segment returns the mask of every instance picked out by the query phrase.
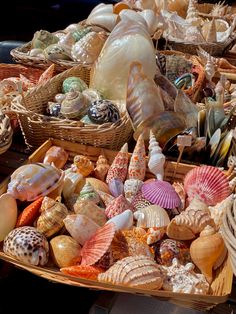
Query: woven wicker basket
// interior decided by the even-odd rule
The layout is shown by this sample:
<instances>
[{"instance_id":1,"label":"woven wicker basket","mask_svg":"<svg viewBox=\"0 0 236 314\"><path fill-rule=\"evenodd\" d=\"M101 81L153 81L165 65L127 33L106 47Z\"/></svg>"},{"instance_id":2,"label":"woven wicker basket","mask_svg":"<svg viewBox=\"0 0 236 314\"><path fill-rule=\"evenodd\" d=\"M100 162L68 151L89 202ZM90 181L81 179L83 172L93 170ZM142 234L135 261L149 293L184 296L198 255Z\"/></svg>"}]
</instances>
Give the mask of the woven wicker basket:
<instances>
[{"instance_id":1,"label":"woven wicker basket","mask_svg":"<svg viewBox=\"0 0 236 314\"><path fill-rule=\"evenodd\" d=\"M211 290L210 294L206 295L191 294L177 293L165 291L143 289L118 285L108 284L102 283L95 280L91 280L65 275L58 270L58 268L48 267L40 267L31 265L27 265L19 261L4 254L1 249L0 254L0 258L32 273L36 275L55 282L80 287L85 287L90 289L114 291L128 293L137 294L147 296L152 296L185 307L200 310L205 310L211 308L217 304L226 302L228 297L231 292L233 275L228 259L224 263L216 272L213 283L211 285ZM60 146L64 148L69 154L69 158L71 161L76 154L81 154L89 157L89 159L95 162L101 153L105 155L110 165L117 153L117 152L105 149L77 144L53 139L47 141L29 157L28 162L41 162L43 159L47 150L53 145ZM177 181L182 181L186 173L196 166L180 163L175 177ZM176 163L167 161L165 164L165 180L171 180ZM6 181L0 185L0 195L6 191L8 181ZM150 178L150 173L148 173L147 178Z\"/></svg>"},{"instance_id":2,"label":"woven wicker basket","mask_svg":"<svg viewBox=\"0 0 236 314\"><path fill-rule=\"evenodd\" d=\"M46 116L44 115L48 101L52 100L57 93L61 92L62 83L64 79L70 76L78 76L89 84L89 80L90 70L84 67L77 66L59 74L50 80L43 86L37 87L25 95L24 99L19 97L19 101L12 104L12 108L17 114L20 125L27 145L33 148L37 147L50 137L60 139L68 140L74 142L113 149L118 149L131 138L133 130L124 104L120 104L121 120L115 123L106 123L101 125L89 124L84 124L79 121L75 121L67 119L62 119Z\"/></svg>"}]
</instances>

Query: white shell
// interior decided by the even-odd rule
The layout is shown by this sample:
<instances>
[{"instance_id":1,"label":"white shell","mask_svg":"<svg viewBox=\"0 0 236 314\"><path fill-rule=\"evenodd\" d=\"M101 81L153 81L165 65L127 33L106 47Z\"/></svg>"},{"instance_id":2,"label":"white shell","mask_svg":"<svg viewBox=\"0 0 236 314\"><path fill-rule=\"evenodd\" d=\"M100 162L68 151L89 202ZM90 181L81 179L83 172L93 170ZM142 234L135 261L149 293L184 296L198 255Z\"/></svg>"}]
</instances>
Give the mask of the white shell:
<instances>
[{"instance_id":1,"label":"white shell","mask_svg":"<svg viewBox=\"0 0 236 314\"><path fill-rule=\"evenodd\" d=\"M147 9L140 12L139 13L145 20L147 24L149 33L151 35L153 35L157 29L159 22L159 20L157 16L154 12L153 10Z\"/></svg>"},{"instance_id":2,"label":"white shell","mask_svg":"<svg viewBox=\"0 0 236 314\"><path fill-rule=\"evenodd\" d=\"M166 227L170 222L169 216L168 215L166 211L158 205L151 205L135 212L134 216L137 221L137 227L147 228L156 227L163 228L161 227Z\"/></svg>"},{"instance_id":3,"label":"white shell","mask_svg":"<svg viewBox=\"0 0 236 314\"><path fill-rule=\"evenodd\" d=\"M120 214L115 216L106 222L108 223L113 222L115 225L116 231L121 230L127 229L131 229L133 225L133 214L131 210L126 210Z\"/></svg>"},{"instance_id":4,"label":"white shell","mask_svg":"<svg viewBox=\"0 0 236 314\"><path fill-rule=\"evenodd\" d=\"M199 14L197 8L196 10L195 1L193 0L189 0L189 3L187 11L186 21L188 21L191 25L196 26L200 26L201 24L201 19L199 18Z\"/></svg>"},{"instance_id":5,"label":"white shell","mask_svg":"<svg viewBox=\"0 0 236 314\"><path fill-rule=\"evenodd\" d=\"M124 191L126 199L130 202L132 202L133 199L140 189L143 183L143 181L136 179L127 179L124 184Z\"/></svg>"},{"instance_id":6,"label":"white shell","mask_svg":"<svg viewBox=\"0 0 236 314\"><path fill-rule=\"evenodd\" d=\"M150 131L149 151L149 156L148 167L151 172L155 175L158 180L163 180L164 172L165 157L163 153L162 155L162 150L159 145L152 131Z\"/></svg>"},{"instance_id":7,"label":"white shell","mask_svg":"<svg viewBox=\"0 0 236 314\"><path fill-rule=\"evenodd\" d=\"M211 82L213 77L214 77L216 71L215 70L215 65L210 54L208 56L207 62L205 66L205 73L207 80Z\"/></svg>"},{"instance_id":8,"label":"white shell","mask_svg":"<svg viewBox=\"0 0 236 314\"><path fill-rule=\"evenodd\" d=\"M109 31L112 31L115 26L117 22L118 15L113 13L113 5L110 4L106 5L102 3L101 3L93 9L88 17L87 16L86 24L94 25L102 27Z\"/></svg>"},{"instance_id":9,"label":"white shell","mask_svg":"<svg viewBox=\"0 0 236 314\"><path fill-rule=\"evenodd\" d=\"M213 207L209 207L210 212L211 216L213 219L215 223L218 228L221 226L224 213L227 211L230 212L228 211L232 208L234 200L233 195L232 193L230 196L229 196L221 202L216 205Z\"/></svg>"},{"instance_id":10,"label":"white shell","mask_svg":"<svg viewBox=\"0 0 236 314\"><path fill-rule=\"evenodd\" d=\"M62 47L68 54L70 54L72 47L75 43L75 40L72 34L72 33L68 32L70 33L68 33L59 40L58 45Z\"/></svg>"}]
</instances>

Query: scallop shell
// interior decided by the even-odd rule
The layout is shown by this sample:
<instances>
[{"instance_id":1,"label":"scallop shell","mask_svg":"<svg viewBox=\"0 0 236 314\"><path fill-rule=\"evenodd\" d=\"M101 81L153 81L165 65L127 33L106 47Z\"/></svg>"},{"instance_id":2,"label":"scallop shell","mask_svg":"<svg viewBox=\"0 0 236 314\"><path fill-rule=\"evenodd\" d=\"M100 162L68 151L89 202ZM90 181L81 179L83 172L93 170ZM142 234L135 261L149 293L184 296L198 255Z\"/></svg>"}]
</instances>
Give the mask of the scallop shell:
<instances>
[{"instance_id":1,"label":"scallop shell","mask_svg":"<svg viewBox=\"0 0 236 314\"><path fill-rule=\"evenodd\" d=\"M189 240L195 238L197 234L199 234L205 227L207 225L215 226L214 220L211 218L210 213L206 205L206 204L195 198L190 203L187 209L178 215L173 218L167 228L167 233L168 237L179 240Z\"/></svg>"},{"instance_id":2,"label":"scallop shell","mask_svg":"<svg viewBox=\"0 0 236 314\"><path fill-rule=\"evenodd\" d=\"M88 241L96 232L99 228L99 225L98 225L91 219L87 216L80 214L72 214L74 215L69 215L64 219L64 223L67 230L70 234L76 241L82 245L84 245L86 241Z\"/></svg>"},{"instance_id":3,"label":"scallop shell","mask_svg":"<svg viewBox=\"0 0 236 314\"><path fill-rule=\"evenodd\" d=\"M154 181L147 182L142 185L141 190L144 197L153 204L157 204L163 208L172 209L180 206L182 204L178 195L175 191L171 184L165 181L156 180L152 180Z\"/></svg>"},{"instance_id":4,"label":"scallop shell","mask_svg":"<svg viewBox=\"0 0 236 314\"><path fill-rule=\"evenodd\" d=\"M81 191L80 190L79 198L78 196L77 202L81 202L79 201L84 200L95 202L93 203L98 204L100 202L100 198L98 194L93 187L89 182L86 182Z\"/></svg>"},{"instance_id":5,"label":"scallop shell","mask_svg":"<svg viewBox=\"0 0 236 314\"><path fill-rule=\"evenodd\" d=\"M125 143L114 159L110 167L107 175L106 182L109 183L113 178L117 178L124 182L127 174L128 166L128 145L129 144Z\"/></svg>"},{"instance_id":6,"label":"scallop shell","mask_svg":"<svg viewBox=\"0 0 236 314\"><path fill-rule=\"evenodd\" d=\"M96 166L94 170L94 174L96 178L102 181L105 181L106 176L110 167L109 163L108 165L108 161L103 154L98 157L97 163L96 161Z\"/></svg>"},{"instance_id":7,"label":"scallop shell","mask_svg":"<svg viewBox=\"0 0 236 314\"><path fill-rule=\"evenodd\" d=\"M132 201L131 203L132 205L135 209L135 210L139 210L148 206L152 205L153 204L146 199L144 197L141 191L139 191L135 196Z\"/></svg>"},{"instance_id":8,"label":"scallop shell","mask_svg":"<svg viewBox=\"0 0 236 314\"><path fill-rule=\"evenodd\" d=\"M128 179L135 179L143 181L145 177L146 169L146 153L145 148L144 139L142 134L140 134L137 141L131 157L128 169Z\"/></svg>"},{"instance_id":9,"label":"scallop shell","mask_svg":"<svg viewBox=\"0 0 236 314\"><path fill-rule=\"evenodd\" d=\"M137 221L136 226L137 224L137 227L147 228L154 227L160 227L158 228L166 227L170 222L169 216L168 215L166 211L158 205L153 205L146 207L143 209L139 210L134 213L134 217Z\"/></svg>"},{"instance_id":10,"label":"scallop shell","mask_svg":"<svg viewBox=\"0 0 236 314\"><path fill-rule=\"evenodd\" d=\"M143 181L142 181L138 179L127 179L124 184L124 192L126 199L130 202L132 202L134 198L141 188Z\"/></svg>"},{"instance_id":11,"label":"scallop shell","mask_svg":"<svg viewBox=\"0 0 236 314\"><path fill-rule=\"evenodd\" d=\"M59 169L63 168L68 158L68 154L62 147L56 146L51 146L47 151L45 154L44 158L43 163L49 163L49 164L53 163L55 167L59 168Z\"/></svg>"},{"instance_id":12,"label":"scallop shell","mask_svg":"<svg viewBox=\"0 0 236 314\"><path fill-rule=\"evenodd\" d=\"M107 219L106 220L106 215L103 209L97 206L93 201L88 200L84 199L86 200L79 200L75 202L74 209L75 213L85 215L91 219L97 224L100 226L102 226L106 223Z\"/></svg>"},{"instance_id":13,"label":"scallop shell","mask_svg":"<svg viewBox=\"0 0 236 314\"><path fill-rule=\"evenodd\" d=\"M129 203L123 195L121 195L115 199L105 210L105 212L106 216L110 219L115 216L120 214L123 212L128 209L133 210L133 208L130 202Z\"/></svg>"},{"instance_id":14,"label":"scallop shell","mask_svg":"<svg viewBox=\"0 0 236 314\"><path fill-rule=\"evenodd\" d=\"M200 166L202 167L197 167L193 169L188 172L184 179L184 188L187 194L190 201L196 196L208 205L213 206L220 202L230 195L231 191L230 192L229 182L227 178L223 172L217 168L210 166Z\"/></svg>"},{"instance_id":15,"label":"scallop shell","mask_svg":"<svg viewBox=\"0 0 236 314\"><path fill-rule=\"evenodd\" d=\"M64 172L52 166L41 163L32 164L24 165L15 170L11 176L10 184L9 182L8 187L8 192L13 195L14 198L23 201L31 201L35 200L41 196L49 195L48 194L55 191L62 186L64 179Z\"/></svg>"},{"instance_id":16,"label":"scallop shell","mask_svg":"<svg viewBox=\"0 0 236 314\"><path fill-rule=\"evenodd\" d=\"M164 290L169 291L176 293L197 294L201 294L206 295L209 289L209 285L205 279L204 275L193 272L195 267L191 262L185 265L181 265L176 258L172 261L172 265L167 267L163 266L163 269L166 273L166 277L164 278L163 287Z\"/></svg>"},{"instance_id":17,"label":"scallop shell","mask_svg":"<svg viewBox=\"0 0 236 314\"><path fill-rule=\"evenodd\" d=\"M149 156L148 167L151 172L155 175L158 180L163 180L164 175L164 171L165 157L163 153L162 155L162 150L159 145L159 144L156 140L154 133L151 131L150 131L149 150Z\"/></svg>"},{"instance_id":18,"label":"scallop shell","mask_svg":"<svg viewBox=\"0 0 236 314\"><path fill-rule=\"evenodd\" d=\"M226 211L231 209L233 205L234 199L233 195L232 194L225 199L219 203L217 204L213 207L209 207L210 212L211 216L213 219L217 228L221 228L220 227L222 223L223 216Z\"/></svg>"},{"instance_id":19,"label":"scallop shell","mask_svg":"<svg viewBox=\"0 0 236 314\"><path fill-rule=\"evenodd\" d=\"M36 229L37 228L27 226L23 226L12 230L7 236L4 240L3 249L4 253L13 257L22 262L27 264L38 265L45 265L48 261L49 249L49 245L47 240L45 236Z\"/></svg>"},{"instance_id":20,"label":"scallop shell","mask_svg":"<svg viewBox=\"0 0 236 314\"><path fill-rule=\"evenodd\" d=\"M119 110L115 104L108 100L104 100L102 99L100 100L94 101L94 102L90 104L89 108L87 113L89 118L92 122L97 124L110 123L115 123L120 120L120 114Z\"/></svg>"},{"instance_id":21,"label":"scallop shell","mask_svg":"<svg viewBox=\"0 0 236 314\"><path fill-rule=\"evenodd\" d=\"M107 223L113 222L115 225L116 231L120 230L131 229L133 225L133 213L130 209L126 210L120 214L117 215L111 218Z\"/></svg>"},{"instance_id":22,"label":"scallop shell","mask_svg":"<svg viewBox=\"0 0 236 314\"><path fill-rule=\"evenodd\" d=\"M92 265L96 263L104 254L108 249L111 244L112 241L115 233L115 227L114 223L110 223L97 230L97 232L87 241L85 243L83 247L81 252L82 260L81 265Z\"/></svg>"},{"instance_id":23,"label":"scallop shell","mask_svg":"<svg viewBox=\"0 0 236 314\"><path fill-rule=\"evenodd\" d=\"M93 164L88 157L81 155L76 155L74 158L74 164L76 168L76 171L85 177L89 175L94 169L94 165Z\"/></svg>"},{"instance_id":24,"label":"scallop shell","mask_svg":"<svg viewBox=\"0 0 236 314\"><path fill-rule=\"evenodd\" d=\"M162 286L163 280L163 276L159 265L156 264L152 259L141 255L137 256L127 257L117 262L108 270L104 273L98 275L98 281L103 282L110 284L123 285L129 286L137 288L147 289L151 289L159 290Z\"/></svg>"},{"instance_id":25,"label":"scallop shell","mask_svg":"<svg viewBox=\"0 0 236 314\"><path fill-rule=\"evenodd\" d=\"M58 201L56 201L46 196L45 196L42 203L41 208L42 212L37 221L36 226L37 230L44 234L47 237L49 237L56 233L64 226L63 219L67 216L68 212L68 211L65 205Z\"/></svg>"},{"instance_id":26,"label":"scallop shell","mask_svg":"<svg viewBox=\"0 0 236 314\"><path fill-rule=\"evenodd\" d=\"M96 280L99 274L103 272L104 271L100 268L95 266L81 265L73 265L75 266L64 267L60 269L61 272L67 275L68 275L76 277L88 279L92 280Z\"/></svg>"}]
</instances>

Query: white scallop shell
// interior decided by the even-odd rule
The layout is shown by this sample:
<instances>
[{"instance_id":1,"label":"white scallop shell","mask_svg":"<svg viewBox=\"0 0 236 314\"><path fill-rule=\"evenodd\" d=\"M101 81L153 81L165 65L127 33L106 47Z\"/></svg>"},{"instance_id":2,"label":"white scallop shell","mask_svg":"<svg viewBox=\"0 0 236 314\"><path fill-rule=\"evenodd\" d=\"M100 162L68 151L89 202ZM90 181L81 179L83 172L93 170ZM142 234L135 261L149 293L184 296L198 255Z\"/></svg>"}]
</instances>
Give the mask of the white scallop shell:
<instances>
[{"instance_id":1,"label":"white scallop shell","mask_svg":"<svg viewBox=\"0 0 236 314\"><path fill-rule=\"evenodd\" d=\"M137 227L147 228L156 227L161 227L159 228L166 227L170 222L170 220L168 215L166 211L158 205L151 205L135 212L134 216L137 221Z\"/></svg>"}]
</instances>

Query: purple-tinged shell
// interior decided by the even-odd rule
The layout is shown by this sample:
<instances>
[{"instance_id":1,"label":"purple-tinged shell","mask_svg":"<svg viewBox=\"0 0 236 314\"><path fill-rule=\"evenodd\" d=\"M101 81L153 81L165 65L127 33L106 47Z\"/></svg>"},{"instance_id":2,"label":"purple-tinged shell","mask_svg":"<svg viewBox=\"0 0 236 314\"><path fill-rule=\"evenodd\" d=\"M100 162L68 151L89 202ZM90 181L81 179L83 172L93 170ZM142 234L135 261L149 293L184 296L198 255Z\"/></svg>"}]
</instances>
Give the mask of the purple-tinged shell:
<instances>
[{"instance_id":1,"label":"purple-tinged shell","mask_svg":"<svg viewBox=\"0 0 236 314\"><path fill-rule=\"evenodd\" d=\"M27 264L38 265L44 265L48 262L49 250L49 245L47 240L45 236L40 232L36 228L27 226L23 226L15 229L10 232L7 236L4 241L3 249L4 253L13 257L20 261L21 261Z\"/></svg>"},{"instance_id":2,"label":"purple-tinged shell","mask_svg":"<svg viewBox=\"0 0 236 314\"><path fill-rule=\"evenodd\" d=\"M109 189L111 193L114 197L118 197L119 195L123 195L124 193L124 185L122 181L118 178L114 178L110 180L108 184Z\"/></svg>"},{"instance_id":3,"label":"purple-tinged shell","mask_svg":"<svg viewBox=\"0 0 236 314\"><path fill-rule=\"evenodd\" d=\"M171 184L165 181L157 180L152 180L154 181L147 182L142 185L141 190L142 193L144 197L145 198L153 204L156 204L162 207L162 208L171 209L178 207L181 205L181 201L179 196Z\"/></svg>"}]
</instances>

